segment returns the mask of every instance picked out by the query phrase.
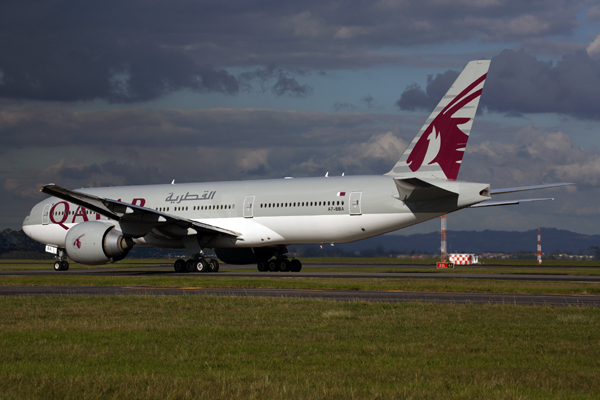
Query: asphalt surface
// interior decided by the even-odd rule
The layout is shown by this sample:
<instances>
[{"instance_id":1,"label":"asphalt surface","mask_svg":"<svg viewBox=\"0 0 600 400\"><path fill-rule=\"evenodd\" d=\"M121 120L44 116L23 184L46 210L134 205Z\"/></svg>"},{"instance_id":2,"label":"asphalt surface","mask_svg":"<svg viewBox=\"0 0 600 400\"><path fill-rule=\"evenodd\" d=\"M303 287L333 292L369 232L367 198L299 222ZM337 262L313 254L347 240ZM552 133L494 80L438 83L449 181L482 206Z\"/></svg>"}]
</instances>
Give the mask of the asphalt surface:
<instances>
[{"instance_id":1,"label":"asphalt surface","mask_svg":"<svg viewBox=\"0 0 600 400\"><path fill-rule=\"evenodd\" d=\"M135 295L158 296L190 295L247 296L290 298L312 298L343 301L399 302L416 301L443 303L541 305L582 306L600 307L600 296L590 295L495 294L479 293L458 293L383 291L352 291L330 290L213 288L200 288L91 286L28 286L0 285L0 296L50 296L73 295ZM479 279L525 280L582 282L592 284L600 284L600 276L541 275L525 274L471 274L467 273L453 274L422 272L402 272L403 267L398 267L398 272L383 273L379 272L320 272L308 271L297 273L260 273L253 268L224 265L218 273L210 275L233 277L324 278L372 278L403 279L408 278ZM191 276L187 274L178 274L173 271L171 265L164 264L125 268L103 267L87 269L77 269L73 268L68 271L57 272L52 269L16 271L0 271L0 276L18 276L65 275L137 277L144 276ZM379 268L390 266L374 265L346 266L337 267L353 268ZM310 264L304 267L311 269L332 268L331 265ZM198 276L203 274L192 274Z\"/></svg>"}]
</instances>

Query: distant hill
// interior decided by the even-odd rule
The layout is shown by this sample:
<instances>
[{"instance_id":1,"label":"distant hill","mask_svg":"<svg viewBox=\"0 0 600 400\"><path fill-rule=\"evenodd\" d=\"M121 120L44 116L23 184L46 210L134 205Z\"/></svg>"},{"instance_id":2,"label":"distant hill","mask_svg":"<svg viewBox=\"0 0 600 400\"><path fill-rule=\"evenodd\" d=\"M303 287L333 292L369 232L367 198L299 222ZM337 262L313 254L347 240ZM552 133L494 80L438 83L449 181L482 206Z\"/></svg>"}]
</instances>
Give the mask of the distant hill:
<instances>
[{"instance_id":1,"label":"distant hill","mask_svg":"<svg viewBox=\"0 0 600 400\"><path fill-rule=\"evenodd\" d=\"M389 234L347 244L337 244L333 247L325 243L322 250L317 245L299 246L290 246L289 250L304 256L316 256L355 255L366 256L419 253L439 254L440 236L436 231L432 233L407 235ZM537 245L537 229L524 232L484 230L486 231L448 231L447 235L448 249L450 253L475 253L480 254L486 251L512 253L523 251L535 252ZM588 235L552 228L541 228L543 253L562 252L576 254L589 252L590 248L600 247L600 235ZM45 246L32 240L21 231L6 229L0 233L0 259L39 259L52 257L44 252ZM129 257L171 257L184 252L171 250L149 249L134 249Z\"/></svg>"},{"instance_id":2,"label":"distant hill","mask_svg":"<svg viewBox=\"0 0 600 400\"><path fill-rule=\"evenodd\" d=\"M528 251L535 252L537 247L537 229L523 232L513 231L500 231L486 230L484 231L447 231L447 237L448 253L468 253L499 252L514 253L520 251ZM336 244L332 249L330 245L323 245L322 255L329 253L364 255L406 254L413 253L422 253L439 254L440 240L440 233L434 233L405 235L397 234L389 234L346 244ZM586 251L594 246L600 246L600 235L586 235L569 231L552 228L541 228L542 240L542 252L547 253L557 252L578 254L582 251ZM314 245L310 255L319 254L319 248ZM307 253L299 246L293 246L301 253Z\"/></svg>"}]
</instances>

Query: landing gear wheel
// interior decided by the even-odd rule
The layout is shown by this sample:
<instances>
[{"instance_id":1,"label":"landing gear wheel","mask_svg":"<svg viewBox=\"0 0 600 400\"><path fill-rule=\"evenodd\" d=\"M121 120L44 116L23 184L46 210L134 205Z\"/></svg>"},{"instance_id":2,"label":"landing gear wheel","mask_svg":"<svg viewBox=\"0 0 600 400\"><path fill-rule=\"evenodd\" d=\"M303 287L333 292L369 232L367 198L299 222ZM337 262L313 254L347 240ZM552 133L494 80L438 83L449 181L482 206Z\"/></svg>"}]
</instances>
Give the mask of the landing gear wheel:
<instances>
[{"instance_id":1,"label":"landing gear wheel","mask_svg":"<svg viewBox=\"0 0 600 400\"><path fill-rule=\"evenodd\" d=\"M66 261L59 261L61 260L54 262L54 270L57 271L67 271L69 268L69 263Z\"/></svg>"},{"instance_id":2,"label":"landing gear wheel","mask_svg":"<svg viewBox=\"0 0 600 400\"><path fill-rule=\"evenodd\" d=\"M207 272L210 270L210 266L208 261L204 259L199 259L199 260L195 262L195 265L196 271L201 273L203 272Z\"/></svg>"},{"instance_id":3,"label":"landing gear wheel","mask_svg":"<svg viewBox=\"0 0 600 400\"><path fill-rule=\"evenodd\" d=\"M209 261L211 272L218 272L219 270L219 264L218 260L214 259L210 259Z\"/></svg>"},{"instance_id":4,"label":"landing gear wheel","mask_svg":"<svg viewBox=\"0 0 600 400\"><path fill-rule=\"evenodd\" d=\"M185 260L181 259L177 259L174 263L174 269L176 273L180 273L185 272L186 267L186 263Z\"/></svg>"},{"instance_id":5,"label":"landing gear wheel","mask_svg":"<svg viewBox=\"0 0 600 400\"><path fill-rule=\"evenodd\" d=\"M268 266L267 262L263 261L259 261L257 265L257 267L258 271L263 272L264 272L268 270Z\"/></svg>"},{"instance_id":6,"label":"landing gear wheel","mask_svg":"<svg viewBox=\"0 0 600 400\"><path fill-rule=\"evenodd\" d=\"M185 264L185 268L186 272L192 272L196 269L196 265L197 261L193 259L188 259Z\"/></svg>"},{"instance_id":7,"label":"landing gear wheel","mask_svg":"<svg viewBox=\"0 0 600 400\"><path fill-rule=\"evenodd\" d=\"M290 271L293 272L300 272L302 268L302 265L300 261L296 259L290 261Z\"/></svg>"},{"instance_id":8,"label":"landing gear wheel","mask_svg":"<svg viewBox=\"0 0 600 400\"><path fill-rule=\"evenodd\" d=\"M280 263L277 261L279 260L271 260L269 263L268 268L270 272L278 272L280 269Z\"/></svg>"},{"instance_id":9,"label":"landing gear wheel","mask_svg":"<svg viewBox=\"0 0 600 400\"><path fill-rule=\"evenodd\" d=\"M283 272L289 272L291 267L290 261L286 259L287 260L281 260L279 263L280 271Z\"/></svg>"}]
</instances>

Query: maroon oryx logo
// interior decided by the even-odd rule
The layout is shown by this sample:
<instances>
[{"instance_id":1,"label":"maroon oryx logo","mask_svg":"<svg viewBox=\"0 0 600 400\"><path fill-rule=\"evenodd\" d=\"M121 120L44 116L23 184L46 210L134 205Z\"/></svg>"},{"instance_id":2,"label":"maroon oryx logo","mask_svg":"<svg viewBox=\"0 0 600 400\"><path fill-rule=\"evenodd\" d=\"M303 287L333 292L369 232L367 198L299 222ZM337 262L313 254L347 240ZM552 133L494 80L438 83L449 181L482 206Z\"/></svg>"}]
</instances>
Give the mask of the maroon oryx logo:
<instances>
[{"instance_id":1,"label":"maroon oryx logo","mask_svg":"<svg viewBox=\"0 0 600 400\"><path fill-rule=\"evenodd\" d=\"M82 244L80 240L86 234L83 234L78 237L77 237L73 243L73 245L79 249L81 249Z\"/></svg>"},{"instance_id":2,"label":"maroon oryx logo","mask_svg":"<svg viewBox=\"0 0 600 400\"><path fill-rule=\"evenodd\" d=\"M439 151L428 164L438 163L447 178L453 180L457 177L460 166L459 162L462 160L467 143L468 137L458 126L466 123L472 118L459 117L453 118L454 114L482 94L482 88L471 93L471 91L485 80L487 74L484 74L465 89L452 100L435 118L427 128L415 145L407 160L410 168L413 172L417 171L423 163L429 147L432 140L439 140Z\"/></svg>"}]
</instances>

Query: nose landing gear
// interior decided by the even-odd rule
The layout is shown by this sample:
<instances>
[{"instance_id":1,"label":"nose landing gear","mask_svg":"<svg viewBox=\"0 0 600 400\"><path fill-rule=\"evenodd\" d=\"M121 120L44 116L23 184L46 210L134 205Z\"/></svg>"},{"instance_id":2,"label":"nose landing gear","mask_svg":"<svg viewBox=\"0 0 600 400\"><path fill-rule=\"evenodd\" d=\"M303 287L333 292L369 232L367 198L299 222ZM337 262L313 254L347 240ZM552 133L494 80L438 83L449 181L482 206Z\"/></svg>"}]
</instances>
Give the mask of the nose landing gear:
<instances>
[{"instance_id":1,"label":"nose landing gear","mask_svg":"<svg viewBox=\"0 0 600 400\"><path fill-rule=\"evenodd\" d=\"M69 264L67 260L67 256L64 250L60 249L57 249L57 255L56 257L57 259L54 264L54 270L57 271L67 271L69 268Z\"/></svg>"}]
</instances>

